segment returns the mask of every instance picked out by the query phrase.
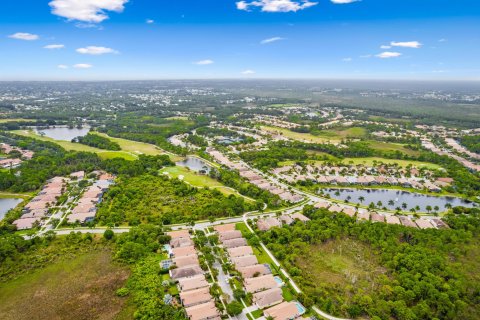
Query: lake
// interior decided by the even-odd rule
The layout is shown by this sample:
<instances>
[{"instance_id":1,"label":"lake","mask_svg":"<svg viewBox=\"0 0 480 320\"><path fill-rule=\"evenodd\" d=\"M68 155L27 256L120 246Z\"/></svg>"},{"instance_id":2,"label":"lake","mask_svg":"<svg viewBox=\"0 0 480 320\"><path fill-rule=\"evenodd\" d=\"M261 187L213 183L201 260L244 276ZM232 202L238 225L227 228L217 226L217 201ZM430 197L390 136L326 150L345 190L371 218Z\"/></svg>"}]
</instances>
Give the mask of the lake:
<instances>
[{"instance_id":1,"label":"lake","mask_svg":"<svg viewBox=\"0 0 480 320\"><path fill-rule=\"evenodd\" d=\"M478 205L472 202L460 198L443 196L439 197L403 191L386 189L351 189L331 188L321 189L325 195L328 194L332 199L345 200L349 197L349 202L354 203L361 203L358 197L364 197L363 205L368 205L373 201L376 205L378 201L382 201L382 207L393 210L398 207L402 208L402 203L407 203L407 210L419 206L421 212L426 212L426 206L430 205L433 208L438 205L440 211L444 211L445 207L447 203L453 207L458 206L473 207ZM388 204L391 199L394 204Z\"/></svg>"},{"instance_id":2,"label":"lake","mask_svg":"<svg viewBox=\"0 0 480 320\"><path fill-rule=\"evenodd\" d=\"M74 138L80 136L84 136L90 131L90 127L86 126L81 128L71 128L63 126L57 126L59 127L54 127L41 129L37 129L36 132L37 133L53 139L58 140L70 141Z\"/></svg>"},{"instance_id":3,"label":"lake","mask_svg":"<svg viewBox=\"0 0 480 320\"><path fill-rule=\"evenodd\" d=\"M14 208L20 203L24 200L16 198L15 198L0 198L0 220L2 219L9 210Z\"/></svg>"},{"instance_id":4,"label":"lake","mask_svg":"<svg viewBox=\"0 0 480 320\"><path fill-rule=\"evenodd\" d=\"M194 171L198 172L203 170L204 172L208 174L210 172L211 168L211 167L208 163L201 159L194 157L186 157L186 159L181 161L176 162L176 165L186 167L193 171Z\"/></svg>"}]
</instances>

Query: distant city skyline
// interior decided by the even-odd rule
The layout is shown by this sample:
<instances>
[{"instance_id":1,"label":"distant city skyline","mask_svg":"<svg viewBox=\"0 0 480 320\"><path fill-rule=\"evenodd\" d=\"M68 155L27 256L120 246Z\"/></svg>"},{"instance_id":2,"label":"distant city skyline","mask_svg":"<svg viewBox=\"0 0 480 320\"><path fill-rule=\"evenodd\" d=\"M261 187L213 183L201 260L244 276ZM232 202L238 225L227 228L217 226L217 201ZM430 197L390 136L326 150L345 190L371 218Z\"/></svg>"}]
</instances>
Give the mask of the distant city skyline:
<instances>
[{"instance_id":1,"label":"distant city skyline","mask_svg":"<svg viewBox=\"0 0 480 320\"><path fill-rule=\"evenodd\" d=\"M394 1L374 0L244 0L132 1L124 0L18 0L2 3L0 14L0 80L119 80L194 79L258 79L267 78L443 80L480 80L480 2L464 0L398 0Z\"/></svg>"}]
</instances>

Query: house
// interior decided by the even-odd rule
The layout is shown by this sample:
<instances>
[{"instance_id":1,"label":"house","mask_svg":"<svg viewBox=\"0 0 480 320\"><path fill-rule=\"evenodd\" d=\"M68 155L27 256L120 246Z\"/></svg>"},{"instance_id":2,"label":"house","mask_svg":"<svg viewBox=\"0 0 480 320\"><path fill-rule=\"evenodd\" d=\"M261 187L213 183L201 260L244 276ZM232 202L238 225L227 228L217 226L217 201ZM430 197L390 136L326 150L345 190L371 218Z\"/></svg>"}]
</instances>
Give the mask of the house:
<instances>
[{"instance_id":1,"label":"house","mask_svg":"<svg viewBox=\"0 0 480 320\"><path fill-rule=\"evenodd\" d=\"M209 283L208 283L203 275L193 277L189 278L178 279L178 284L179 288L182 292L187 291L203 288L207 288L209 287Z\"/></svg>"},{"instance_id":2,"label":"house","mask_svg":"<svg viewBox=\"0 0 480 320\"><path fill-rule=\"evenodd\" d=\"M374 222L380 222L384 223L385 221L385 217L379 214L374 212L374 213L371 214L371 221Z\"/></svg>"},{"instance_id":3,"label":"house","mask_svg":"<svg viewBox=\"0 0 480 320\"><path fill-rule=\"evenodd\" d=\"M242 256L253 255L253 249L249 246L243 246L239 247L227 249L227 251L230 257L238 257Z\"/></svg>"},{"instance_id":4,"label":"house","mask_svg":"<svg viewBox=\"0 0 480 320\"><path fill-rule=\"evenodd\" d=\"M354 217L356 212L354 208L350 207L345 207L343 210L343 212L351 217Z\"/></svg>"},{"instance_id":5,"label":"house","mask_svg":"<svg viewBox=\"0 0 480 320\"><path fill-rule=\"evenodd\" d=\"M212 300L212 296L210 295L210 291L208 287L203 287L203 288L187 291L181 291L179 295L180 295L180 300L183 306L187 308L193 306L211 301Z\"/></svg>"},{"instance_id":6,"label":"house","mask_svg":"<svg viewBox=\"0 0 480 320\"><path fill-rule=\"evenodd\" d=\"M340 212L344 209L341 206L334 204L328 209L331 212Z\"/></svg>"},{"instance_id":7,"label":"house","mask_svg":"<svg viewBox=\"0 0 480 320\"><path fill-rule=\"evenodd\" d=\"M243 256L239 257L231 258L231 260L237 269L240 268L256 265L258 264L258 260L257 260L256 256L252 255L246 255L248 256Z\"/></svg>"},{"instance_id":8,"label":"house","mask_svg":"<svg viewBox=\"0 0 480 320\"><path fill-rule=\"evenodd\" d=\"M224 247L228 249L233 248L244 246L247 246L247 242L246 239L242 238L237 238L235 239L227 240L222 243Z\"/></svg>"},{"instance_id":9,"label":"house","mask_svg":"<svg viewBox=\"0 0 480 320\"><path fill-rule=\"evenodd\" d=\"M417 225L411 220L407 217L403 216L400 216L399 218L401 222L404 226L410 227L417 228Z\"/></svg>"},{"instance_id":10,"label":"house","mask_svg":"<svg viewBox=\"0 0 480 320\"><path fill-rule=\"evenodd\" d=\"M214 230L219 233L230 231L235 231L235 224L221 224L213 227Z\"/></svg>"},{"instance_id":11,"label":"house","mask_svg":"<svg viewBox=\"0 0 480 320\"><path fill-rule=\"evenodd\" d=\"M165 233L173 239L178 238L190 238L190 234L188 230L184 229L183 230L179 230L167 232Z\"/></svg>"},{"instance_id":12,"label":"house","mask_svg":"<svg viewBox=\"0 0 480 320\"><path fill-rule=\"evenodd\" d=\"M302 214L298 212L296 213L295 213L291 215L292 219L297 220L301 220L299 221L306 223L304 222L310 221L310 219Z\"/></svg>"},{"instance_id":13,"label":"house","mask_svg":"<svg viewBox=\"0 0 480 320\"><path fill-rule=\"evenodd\" d=\"M370 220L370 215L367 211L361 210L361 211L359 210L357 214L357 220L366 220L366 221Z\"/></svg>"},{"instance_id":14,"label":"house","mask_svg":"<svg viewBox=\"0 0 480 320\"><path fill-rule=\"evenodd\" d=\"M330 205L330 203L325 201L321 201L317 203L313 206L318 209L323 208L328 208Z\"/></svg>"},{"instance_id":15,"label":"house","mask_svg":"<svg viewBox=\"0 0 480 320\"><path fill-rule=\"evenodd\" d=\"M199 275L203 275L204 271L198 265L194 265L192 266L188 266L180 268L175 269L171 269L169 272L171 278L175 280L177 280L183 278L193 277Z\"/></svg>"},{"instance_id":16,"label":"house","mask_svg":"<svg viewBox=\"0 0 480 320\"><path fill-rule=\"evenodd\" d=\"M198 257L196 254L194 255L185 256L181 257L177 257L173 259L173 263L179 268L180 268L193 265L199 265Z\"/></svg>"},{"instance_id":17,"label":"house","mask_svg":"<svg viewBox=\"0 0 480 320\"><path fill-rule=\"evenodd\" d=\"M170 241L170 246L173 248L186 247L191 246L193 245L193 241L189 238L175 238L171 240Z\"/></svg>"},{"instance_id":18,"label":"house","mask_svg":"<svg viewBox=\"0 0 480 320\"><path fill-rule=\"evenodd\" d=\"M262 309L267 308L274 305L282 302L283 300L282 289L278 288L274 288L264 291L253 294L253 302L258 308Z\"/></svg>"},{"instance_id":19,"label":"house","mask_svg":"<svg viewBox=\"0 0 480 320\"><path fill-rule=\"evenodd\" d=\"M429 220L420 218L421 219L417 219L415 222L420 229L435 228L434 225L431 224Z\"/></svg>"},{"instance_id":20,"label":"house","mask_svg":"<svg viewBox=\"0 0 480 320\"><path fill-rule=\"evenodd\" d=\"M83 171L77 171L79 172L74 172L70 174L70 176L71 178L80 180L84 179L85 175L85 172Z\"/></svg>"},{"instance_id":21,"label":"house","mask_svg":"<svg viewBox=\"0 0 480 320\"><path fill-rule=\"evenodd\" d=\"M235 230L231 231L221 232L219 235L219 240L222 242L226 240L237 239L235 238L240 238L242 237L242 233L241 232L237 230Z\"/></svg>"},{"instance_id":22,"label":"house","mask_svg":"<svg viewBox=\"0 0 480 320\"><path fill-rule=\"evenodd\" d=\"M186 247L172 248L172 255L175 257L187 256L192 255L196 255L196 251L194 247L192 246L190 246Z\"/></svg>"},{"instance_id":23,"label":"house","mask_svg":"<svg viewBox=\"0 0 480 320\"><path fill-rule=\"evenodd\" d=\"M385 217L387 225L388 224L401 224L400 221L401 220L397 217L392 215L386 215Z\"/></svg>"},{"instance_id":24,"label":"house","mask_svg":"<svg viewBox=\"0 0 480 320\"><path fill-rule=\"evenodd\" d=\"M290 216L285 214L281 216L280 217L280 221L281 221L285 224L289 225L293 223L294 221L294 219Z\"/></svg>"},{"instance_id":25,"label":"house","mask_svg":"<svg viewBox=\"0 0 480 320\"><path fill-rule=\"evenodd\" d=\"M296 302L283 302L281 303L268 309L264 310L264 313L265 317L271 317L276 320L289 320L297 318L301 316L301 313L299 308L297 307Z\"/></svg>"},{"instance_id":26,"label":"house","mask_svg":"<svg viewBox=\"0 0 480 320\"><path fill-rule=\"evenodd\" d=\"M404 178L399 178L398 180L398 184L404 187L410 187L412 186L410 181L408 179Z\"/></svg>"},{"instance_id":27,"label":"house","mask_svg":"<svg viewBox=\"0 0 480 320\"><path fill-rule=\"evenodd\" d=\"M267 275L271 273L270 269L265 266L266 265L260 264L256 264L258 265L254 265L240 268L237 269L241 274L244 279L252 278L257 275L260 276Z\"/></svg>"},{"instance_id":28,"label":"house","mask_svg":"<svg viewBox=\"0 0 480 320\"><path fill-rule=\"evenodd\" d=\"M431 220L431 223L435 226L440 229L447 228L448 228L448 225L440 219L436 218L435 218Z\"/></svg>"},{"instance_id":29,"label":"house","mask_svg":"<svg viewBox=\"0 0 480 320\"><path fill-rule=\"evenodd\" d=\"M201 304L186 308L185 310L189 319L192 320L209 320L211 319L220 320L220 314L215 305L214 301L213 300L206 303Z\"/></svg>"},{"instance_id":30,"label":"house","mask_svg":"<svg viewBox=\"0 0 480 320\"><path fill-rule=\"evenodd\" d=\"M254 293L274 288L278 287L278 284L274 278L271 274L260 276L258 277L245 279L244 284L245 288L248 293Z\"/></svg>"},{"instance_id":31,"label":"house","mask_svg":"<svg viewBox=\"0 0 480 320\"><path fill-rule=\"evenodd\" d=\"M11 224L14 224L18 230L32 229L35 222L40 221L40 218L22 218L16 220Z\"/></svg>"}]
</instances>

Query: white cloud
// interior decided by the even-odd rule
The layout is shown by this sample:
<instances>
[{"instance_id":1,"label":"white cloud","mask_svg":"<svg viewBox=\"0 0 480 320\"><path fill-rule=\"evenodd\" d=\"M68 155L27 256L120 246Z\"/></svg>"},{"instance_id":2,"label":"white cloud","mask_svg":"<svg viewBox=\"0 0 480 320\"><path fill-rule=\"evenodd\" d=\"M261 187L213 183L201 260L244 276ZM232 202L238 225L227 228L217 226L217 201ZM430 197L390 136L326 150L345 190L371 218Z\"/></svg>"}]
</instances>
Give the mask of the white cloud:
<instances>
[{"instance_id":1,"label":"white cloud","mask_svg":"<svg viewBox=\"0 0 480 320\"><path fill-rule=\"evenodd\" d=\"M337 4L348 4L361 1L362 0L331 0L332 3Z\"/></svg>"},{"instance_id":2,"label":"white cloud","mask_svg":"<svg viewBox=\"0 0 480 320\"><path fill-rule=\"evenodd\" d=\"M62 69L68 69L69 67L68 66L63 64L59 64L57 67L57 68Z\"/></svg>"},{"instance_id":3,"label":"white cloud","mask_svg":"<svg viewBox=\"0 0 480 320\"><path fill-rule=\"evenodd\" d=\"M397 47L414 48L419 48L423 45L421 43L417 41L399 42L392 41L390 44L393 47Z\"/></svg>"},{"instance_id":4,"label":"white cloud","mask_svg":"<svg viewBox=\"0 0 480 320\"><path fill-rule=\"evenodd\" d=\"M444 38L442 38L437 41L439 42L447 42L448 40Z\"/></svg>"},{"instance_id":5,"label":"white cloud","mask_svg":"<svg viewBox=\"0 0 480 320\"><path fill-rule=\"evenodd\" d=\"M114 54L119 53L119 52L111 48L95 46L86 46L88 47L80 48L76 49L77 52L81 54L95 55L110 54Z\"/></svg>"},{"instance_id":6,"label":"white cloud","mask_svg":"<svg viewBox=\"0 0 480 320\"><path fill-rule=\"evenodd\" d=\"M77 64L73 65L74 68L81 69L88 69L93 67L93 65L84 63L79 63L81 64Z\"/></svg>"},{"instance_id":7,"label":"white cloud","mask_svg":"<svg viewBox=\"0 0 480 320\"><path fill-rule=\"evenodd\" d=\"M214 61L209 59L204 59L206 60L202 60L194 62L194 64L199 65L209 65L214 63Z\"/></svg>"},{"instance_id":8,"label":"white cloud","mask_svg":"<svg viewBox=\"0 0 480 320\"><path fill-rule=\"evenodd\" d=\"M147 19L146 22L148 24L153 24L155 21L152 19Z\"/></svg>"},{"instance_id":9,"label":"white cloud","mask_svg":"<svg viewBox=\"0 0 480 320\"><path fill-rule=\"evenodd\" d=\"M350 57L346 57L348 58L343 58L342 61L347 62L351 62L353 59Z\"/></svg>"},{"instance_id":10,"label":"white cloud","mask_svg":"<svg viewBox=\"0 0 480 320\"><path fill-rule=\"evenodd\" d=\"M39 36L35 34L18 32L18 33L13 34L8 36L9 38L21 40L31 41L39 39Z\"/></svg>"},{"instance_id":11,"label":"white cloud","mask_svg":"<svg viewBox=\"0 0 480 320\"><path fill-rule=\"evenodd\" d=\"M75 20L94 23L99 23L109 18L106 11L122 12L124 10L124 6L129 0L54 0L49 3L49 5L52 9L53 14L66 18L69 20Z\"/></svg>"},{"instance_id":12,"label":"white cloud","mask_svg":"<svg viewBox=\"0 0 480 320\"><path fill-rule=\"evenodd\" d=\"M403 54L396 52L390 52L386 51L376 55L376 57L384 59L387 58L394 58L399 57Z\"/></svg>"},{"instance_id":13,"label":"white cloud","mask_svg":"<svg viewBox=\"0 0 480 320\"><path fill-rule=\"evenodd\" d=\"M46 49L61 49L65 48L65 45L61 44L49 44L51 45L47 45L42 48Z\"/></svg>"},{"instance_id":14,"label":"white cloud","mask_svg":"<svg viewBox=\"0 0 480 320\"><path fill-rule=\"evenodd\" d=\"M240 10L249 11L251 7L259 7L264 12L295 12L314 6L318 4L318 2L312 2L308 0L258 0L256 1L247 2L245 1L240 1L236 2L236 7Z\"/></svg>"},{"instance_id":15,"label":"white cloud","mask_svg":"<svg viewBox=\"0 0 480 320\"><path fill-rule=\"evenodd\" d=\"M254 70L247 69L247 70L242 71L241 74L246 75L252 75L256 73Z\"/></svg>"},{"instance_id":16,"label":"white cloud","mask_svg":"<svg viewBox=\"0 0 480 320\"><path fill-rule=\"evenodd\" d=\"M389 49L392 47L388 45L381 45L380 48L383 49Z\"/></svg>"},{"instance_id":17,"label":"white cloud","mask_svg":"<svg viewBox=\"0 0 480 320\"><path fill-rule=\"evenodd\" d=\"M267 44L278 41L284 40L284 38L280 37L271 37L273 38L268 38L261 41L260 43L263 44Z\"/></svg>"}]
</instances>

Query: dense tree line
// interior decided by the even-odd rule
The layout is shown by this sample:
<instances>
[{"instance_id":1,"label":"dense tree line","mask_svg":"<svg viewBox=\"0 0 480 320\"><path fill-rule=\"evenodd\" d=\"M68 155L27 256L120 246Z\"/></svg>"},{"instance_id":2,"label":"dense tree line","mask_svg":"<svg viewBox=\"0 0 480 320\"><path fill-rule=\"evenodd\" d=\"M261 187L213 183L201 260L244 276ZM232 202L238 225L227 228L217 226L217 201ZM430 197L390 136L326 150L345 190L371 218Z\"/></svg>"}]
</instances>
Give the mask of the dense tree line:
<instances>
[{"instance_id":1,"label":"dense tree line","mask_svg":"<svg viewBox=\"0 0 480 320\"><path fill-rule=\"evenodd\" d=\"M96 220L102 225L118 225L126 222L130 225L137 225L143 223L169 224L196 221L206 219L241 215L243 212L255 209L254 205L246 202L243 198L232 195L226 196L216 189L197 189L177 179L170 179L165 176L158 176L152 173L129 178L123 178L118 180L116 185L111 187L105 195L98 212Z\"/></svg>"},{"instance_id":2,"label":"dense tree line","mask_svg":"<svg viewBox=\"0 0 480 320\"><path fill-rule=\"evenodd\" d=\"M479 153L480 155L480 135L474 135L470 136L464 136L460 138L460 143L472 152Z\"/></svg>"},{"instance_id":3,"label":"dense tree line","mask_svg":"<svg viewBox=\"0 0 480 320\"><path fill-rule=\"evenodd\" d=\"M479 253L480 235L480 219L478 211L468 216L449 216L446 220L452 229L438 230L420 230L408 228L402 226L368 222L360 223L344 214L333 214L323 209L317 210L312 207L306 207L304 213L313 220L305 224L301 223L272 229L262 234L261 238L291 273L305 292L300 298L307 306L315 303L325 311L338 315L353 317L370 317L374 319L479 319L480 282L474 271L473 275L469 270L479 264L477 258ZM306 258L312 247L340 238L346 238L366 244L378 257L381 264L388 272L379 278L379 283L371 288L376 288L373 296L355 289L355 284L350 288L339 288L324 285L313 278L308 270L301 269L297 263L299 258ZM345 298L353 294L348 300Z\"/></svg>"},{"instance_id":4,"label":"dense tree line","mask_svg":"<svg viewBox=\"0 0 480 320\"><path fill-rule=\"evenodd\" d=\"M73 139L72 142L76 142L93 147L101 149L117 151L121 150L121 148L119 144L105 137L90 133L88 133L88 134L84 136L80 136Z\"/></svg>"},{"instance_id":5,"label":"dense tree line","mask_svg":"<svg viewBox=\"0 0 480 320\"><path fill-rule=\"evenodd\" d=\"M281 204L281 200L278 196L271 193L265 190L261 189L254 185L246 181L235 171L222 169L212 169L210 172L210 176L215 179L221 182L227 186L235 189L241 194L246 196L257 200L257 209L261 210L265 202L270 208L277 207Z\"/></svg>"}]
</instances>

